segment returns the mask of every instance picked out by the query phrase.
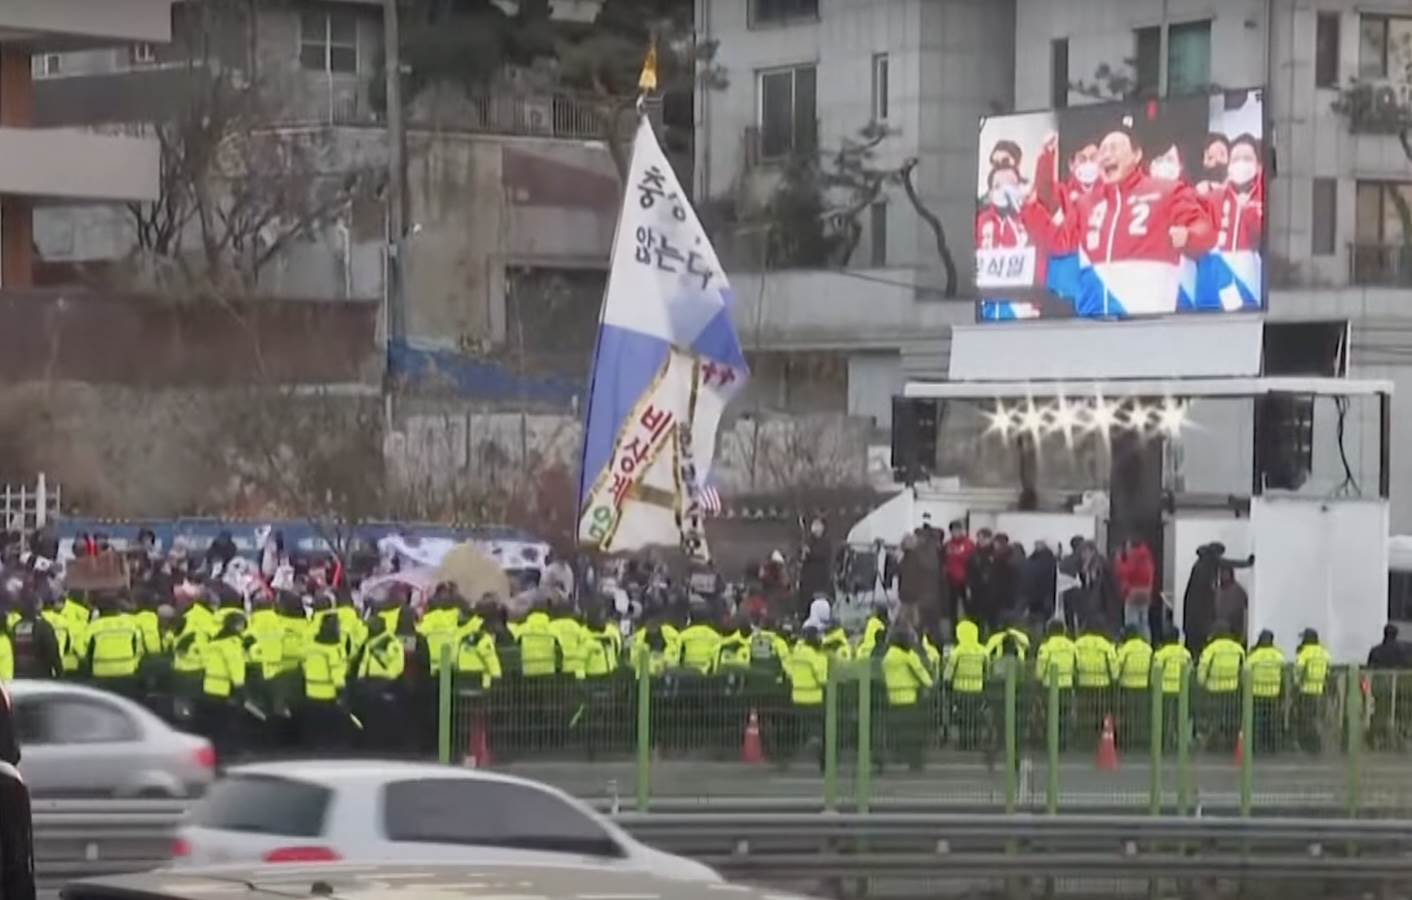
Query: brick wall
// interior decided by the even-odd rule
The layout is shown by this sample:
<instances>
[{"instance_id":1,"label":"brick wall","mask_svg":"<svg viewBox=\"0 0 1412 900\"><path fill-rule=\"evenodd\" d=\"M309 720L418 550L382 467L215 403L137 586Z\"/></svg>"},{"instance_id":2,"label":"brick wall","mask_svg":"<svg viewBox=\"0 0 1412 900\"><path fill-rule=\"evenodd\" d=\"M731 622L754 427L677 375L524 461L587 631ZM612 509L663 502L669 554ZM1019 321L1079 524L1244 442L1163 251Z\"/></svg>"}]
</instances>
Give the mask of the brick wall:
<instances>
[{"instance_id":1,"label":"brick wall","mask_svg":"<svg viewBox=\"0 0 1412 900\"><path fill-rule=\"evenodd\" d=\"M205 300L180 303L149 297L30 290L0 292L0 379L10 382L60 381L168 388L300 384L379 384L382 373L382 352L377 340L378 304L364 301L257 301L237 305Z\"/></svg>"}]
</instances>

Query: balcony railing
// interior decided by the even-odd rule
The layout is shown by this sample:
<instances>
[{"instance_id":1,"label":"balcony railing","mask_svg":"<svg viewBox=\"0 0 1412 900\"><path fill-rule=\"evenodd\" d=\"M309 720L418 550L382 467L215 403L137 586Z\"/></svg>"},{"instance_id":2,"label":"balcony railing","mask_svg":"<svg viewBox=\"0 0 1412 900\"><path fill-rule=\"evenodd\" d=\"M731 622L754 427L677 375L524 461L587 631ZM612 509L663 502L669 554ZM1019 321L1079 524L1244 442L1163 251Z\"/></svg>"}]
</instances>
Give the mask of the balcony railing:
<instances>
[{"instance_id":1,"label":"balcony railing","mask_svg":"<svg viewBox=\"0 0 1412 900\"><path fill-rule=\"evenodd\" d=\"M604 139L613 101L583 97L565 93L526 94L503 92L490 92L468 96L460 93L448 101L414 105L407 112L407 127L417 129L582 140ZM291 105L299 111L279 124L302 124L312 118L316 123L339 126L382 125L384 116L372 109L365 92L340 89L306 98L306 102ZM630 125L632 117L623 117Z\"/></svg>"},{"instance_id":2,"label":"balcony railing","mask_svg":"<svg viewBox=\"0 0 1412 900\"><path fill-rule=\"evenodd\" d=\"M1412 288L1412 243L1383 244L1379 243L1355 243L1350 245L1350 279L1353 284L1363 286L1400 287Z\"/></svg>"},{"instance_id":3,"label":"balcony railing","mask_svg":"<svg viewBox=\"0 0 1412 900\"><path fill-rule=\"evenodd\" d=\"M489 93L475 95L441 108L418 111L409 116L408 126L498 134L580 140L603 139L610 114L612 102L562 93L530 94Z\"/></svg>"}]
</instances>

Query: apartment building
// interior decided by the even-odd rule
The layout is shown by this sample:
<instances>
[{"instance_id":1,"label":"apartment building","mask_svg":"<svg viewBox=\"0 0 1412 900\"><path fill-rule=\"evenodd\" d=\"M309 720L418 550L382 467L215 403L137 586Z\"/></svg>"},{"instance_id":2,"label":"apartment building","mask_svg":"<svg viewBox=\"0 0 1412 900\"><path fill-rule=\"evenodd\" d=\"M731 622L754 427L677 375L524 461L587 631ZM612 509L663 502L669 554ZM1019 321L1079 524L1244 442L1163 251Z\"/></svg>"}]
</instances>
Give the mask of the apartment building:
<instances>
[{"instance_id":1,"label":"apartment building","mask_svg":"<svg viewBox=\"0 0 1412 900\"><path fill-rule=\"evenodd\" d=\"M874 418L885 429L890 423L890 400L907 376L944 372L948 326L974 319L965 284L970 280L977 119L984 114L1011 109L1014 77L1014 4L1008 0L699 0L696 27L701 38L720 42L715 61L723 68L727 87L698 94L695 188L698 203L730 194L763 203L792 150L815 148L827 154L871 124L888 130L870 165L883 170L917 159L913 177L922 200L942 221L959 273L961 299L947 299L935 238L897 183L889 183L862 217L863 236L846 270L774 270L763 278L743 263L732 270L742 340L753 353L754 389L762 406L801 411L842 411ZM751 242L756 237L746 233L724 243Z\"/></svg>"},{"instance_id":2,"label":"apartment building","mask_svg":"<svg viewBox=\"0 0 1412 900\"><path fill-rule=\"evenodd\" d=\"M562 356L578 377L586 368L620 192L602 132L599 104L537 83L488 86L474 91L434 86L404 96L407 151L408 234L404 269L408 337L417 345L460 352L501 348L513 336L552 321L546 346L574 337L562 327L567 320L581 325L581 357L544 352L549 363ZM190 89L192 56L235 72L262 91L260 130L296 136L315 154L322 176L337 179L354 170L381 179L388 157L388 131L382 107L383 0L300 0L248 6L249 15L230 13L236 6L199 0L174 0L170 25L181 38L166 48L139 41L60 49L34 58L35 92L44 100L46 123L139 132L178 113ZM289 243L258 272L257 292L279 298L380 299L385 291L386 226L384 192L363 193L320 227ZM36 237L41 255L62 273L127 258L136 243L127 210L69 205L44 211ZM579 0L554 6L555 17L590 23L602 0ZM211 29L210 9L232 18Z\"/></svg>"},{"instance_id":3,"label":"apartment building","mask_svg":"<svg viewBox=\"0 0 1412 900\"><path fill-rule=\"evenodd\" d=\"M12 0L0 5L0 158L5 162L0 168L0 288L27 288L33 284L33 212L35 205L50 202L119 202L154 199L158 191L158 146L153 139L92 134L77 130L38 128L45 107L34 98L31 59L43 60L51 54L126 40L156 46L170 39L170 0Z\"/></svg>"}]
</instances>

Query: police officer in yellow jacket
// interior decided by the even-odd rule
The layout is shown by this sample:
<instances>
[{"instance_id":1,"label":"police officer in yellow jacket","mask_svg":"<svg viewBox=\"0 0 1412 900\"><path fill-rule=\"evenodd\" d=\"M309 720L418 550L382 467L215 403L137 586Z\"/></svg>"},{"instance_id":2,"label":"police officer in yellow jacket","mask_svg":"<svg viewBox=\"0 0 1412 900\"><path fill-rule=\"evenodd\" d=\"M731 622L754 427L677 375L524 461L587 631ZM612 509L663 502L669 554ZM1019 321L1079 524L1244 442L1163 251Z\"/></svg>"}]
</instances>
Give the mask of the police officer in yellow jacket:
<instances>
[{"instance_id":1,"label":"police officer in yellow jacket","mask_svg":"<svg viewBox=\"0 0 1412 900\"><path fill-rule=\"evenodd\" d=\"M1240 681L1245 659L1245 648L1232 637L1229 626L1221 622L1214 636L1203 649L1197 664L1197 683L1200 688L1198 721L1200 729L1214 749L1229 750L1233 748L1239 730L1240 708Z\"/></svg>"},{"instance_id":2,"label":"police officer in yellow jacket","mask_svg":"<svg viewBox=\"0 0 1412 900\"><path fill-rule=\"evenodd\" d=\"M865 624L855 651L855 658L864 659L886 652L887 647L887 635L889 624L888 607L884 604L875 604L871 613Z\"/></svg>"},{"instance_id":3,"label":"police officer in yellow jacket","mask_svg":"<svg viewBox=\"0 0 1412 900\"><path fill-rule=\"evenodd\" d=\"M76 630L70 618L62 613L59 606L47 605L39 612L43 619L48 623L54 634L60 656L62 676L74 677L78 674L81 662L82 642L76 638L83 632Z\"/></svg>"},{"instance_id":4,"label":"police officer in yellow jacket","mask_svg":"<svg viewBox=\"0 0 1412 900\"><path fill-rule=\"evenodd\" d=\"M365 746L375 751L394 751L401 743L397 730L406 726L401 711L405 708L406 696L402 682L406 662L404 648L397 636L387 631L385 620L375 615L368 624L367 638L360 647L353 673L355 677L354 711L363 724L362 738Z\"/></svg>"},{"instance_id":5,"label":"police officer in yellow jacket","mask_svg":"<svg viewBox=\"0 0 1412 900\"><path fill-rule=\"evenodd\" d=\"M172 648L173 689L179 696L195 700L202 696L201 683L204 671L203 653L206 645L216 632L218 625L204 593L186 598L185 605L177 622L174 642Z\"/></svg>"},{"instance_id":6,"label":"police officer in yellow jacket","mask_svg":"<svg viewBox=\"0 0 1412 900\"><path fill-rule=\"evenodd\" d=\"M1151 677L1154 654L1152 646L1135 626L1124 627L1121 642L1116 649L1115 674L1120 694L1120 712L1116 725L1118 743L1126 748L1145 746L1149 739L1151 724Z\"/></svg>"},{"instance_id":7,"label":"police officer in yellow jacket","mask_svg":"<svg viewBox=\"0 0 1412 900\"><path fill-rule=\"evenodd\" d=\"M945 663L944 680L950 690L951 702L950 716L953 724L948 730L955 733L960 750L976 750L987 727L984 690L991 657L980 640L978 625L969 619L963 619L956 625L956 641Z\"/></svg>"},{"instance_id":8,"label":"police officer in yellow jacket","mask_svg":"<svg viewBox=\"0 0 1412 900\"><path fill-rule=\"evenodd\" d=\"M1163 730L1164 744L1169 748L1178 745L1179 728L1190 729L1190 720L1179 721L1180 705L1180 695L1184 682L1189 688L1193 672L1191 651L1186 647L1179 629L1170 627L1153 657L1154 674L1160 670L1163 698Z\"/></svg>"},{"instance_id":9,"label":"police officer in yellow jacket","mask_svg":"<svg viewBox=\"0 0 1412 900\"><path fill-rule=\"evenodd\" d=\"M790 686L793 715L792 724L786 735L782 763L788 763L803 745L821 733L824 692L828 681L829 657L822 648L822 640L818 628L806 625L801 637L791 649L785 667ZM823 748L820 744L819 765L823 768Z\"/></svg>"},{"instance_id":10,"label":"police officer in yellow jacket","mask_svg":"<svg viewBox=\"0 0 1412 900\"><path fill-rule=\"evenodd\" d=\"M1293 677L1293 687L1296 705L1294 715L1300 747L1308 753L1315 754L1321 750L1320 723L1327 680L1332 661L1329 652L1321 644L1317 630L1306 627L1301 636L1301 642L1296 654Z\"/></svg>"},{"instance_id":11,"label":"police officer in yellow jacket","mask_svg":"<svg viewBox=\"0 0 1412 900\"><path fill-rule=\"evenodd\" d=\"M1075 703L1077 708L1076 725L1082 744L1096 747L1105 718L1112 714L1115 698L1112 690L1113 680L1116 673L1116 649L1111 640L1095 626L1091 626L1074 641L1076 652L1076 682Z\"/></svg>"},{"instance_id":12,"label":"police officer in yellow jacket","mask_svg":"<svg viewBox=\"0 0 1412 900\"><path fill-rule=\"evenodd\" d=\"M461 625L463 604L455 586L449 583L437 584L428 603L428 607L415 629L425 640L429 657L429 672L433 678L439 675L443 651L453 647L456 642Z\"/></svg>"},{"instance_id":13,"label":"police officer in yellow jacket","mask_svg":"<svg viewBox=\"0 0 1412 900\"><path fill-rule=\"evenodd\" d=\"M1023 662L1028 658L1030 650L1030 637L1021 627L1017 616L1011 614L1006 617L1005 625L990 635L986 642L986 649L992 660L997 660L1004 654L1007 645L1012 646L1015 656Z\"/></svg>"},{"instance_id":14,"label":"police officer in yellow jacket","mask_svg":"<svg viewBox=\"0 0 1412 900\"><path fill-rule=\"evenodd\" d=\"M86 666L95 685L134 698L139 696L138 672L143 653L143 641L139 626L128 610L122 597L115 595L105 599L100 617L92 622L87 631Z\"/></svg>"},{"instance_id":15,"label":"police officer in yellow jacket","mask_svg":"<svg viewBox=\"0 0 1412 900\"><path fill-rule=\"evenodd\" d=\"M711 623L704 610L692 614L691 624L680 633L678 644L680 651L679 666L700 675L708 675L713 672L722 637L718 630Z\"/></svg>"},{"instance_id":16,"label":"police officer in yellow jacket","mask_svg":"<svg viewBox=\"0 0 1412 900\"><path fill-rule=\"evenodd\" d=\"M889 645L882 659L882 672L887 701L886 728L888 748L916 772L923 768L929 721L928 711L930 704L919 702L919 692L932 687L935 681L915 648L915 637L910 628L903 627L893 631L888 640Z\"/></svg>"},{"instance_id":17,"label":"police officer in yellow jacket","mask_svg":"<svg viewBox=\"0 0 1412 900\"><path fill-rule=\"evenodd\" d=\"M334 749L346 745L348 720L340 706L346 686L347 661L343 655L343 648L336 615L323 618L312 640L305 646L300 663L304 686L304 699L300 712L301 740L307 749Z\"/></svg>"},{"instance_id":18,"label":"police officer in yellow jacket","mask_svg":"<svg viewBox=\"0 0 1412 900\"><path fill-rule=\"evenodd\" d=\"M1276 752L1281 748L1283 727L1282 704L1282 691L1286 665L1285 656L1275 644L1273 632L1267 629L1260 631L1256 644L1249 652L1245 661L1245 668L1250 679L1253 698L1254 733L1251 745L1259 752Z\"/></svg>"},{"instance_id":19,"label":"police officer in yellow jacket","mask_svg":"<svg viewBox=\"0 0 1412 900\"><path fill-rule=\"evenodd\" d=\"M482 613L482 607L474 613L464 613L456 638L455 654L453 661L457 678L457 689L489 690L494 682L502 676L502 670L494 635L486 627L487 616Z\"/></svg>"},{"instance_id":20,"label":"police officer in yellow jacket","mask_svg":"<svg viewBox=\"0 0 1412 900\"><path fill-rule=\"evenodd\" d=\"M218 633L202 647L203 668L201 714L204 732L213 742L223 759L241 745L241 710L239 704L243 700L246 681L246 657L243 634L245 622L241 614L232 614L224 617Z\"/></svg>"},{"instance_id":21,"label":"police officer in yellow jacket","mask_svg":"<svg viewBox=\"0 0 1412 900\"><path fill-rule=\"evenodd\" d=\"M1062 620L1054 620L1049 624L1046 637L1036 653L1035 673L1041 695L1036 699L1046 710L1051 684L1058 689L1060 712L1059 728L1061 748L1067 746L1077 663L1077 648L1075 643L1068 635Z\"/></svg>"},{"instance_id":22,"label":"police officer in yellow jacket","mask_svg":"<svg viewBox=\"0 0 1412 900\"><path fill-rule=\"evenodd\" d=\"M523 711L529 722L526 735L534 749L541 750L561 745L569 713L565 710L566 698L560 679L567 655L558 632L553 626L545 605L540 602L523 621L509 626L519 646L520 664L517 695L510 702Z\"/></svg>"}]
</instances>

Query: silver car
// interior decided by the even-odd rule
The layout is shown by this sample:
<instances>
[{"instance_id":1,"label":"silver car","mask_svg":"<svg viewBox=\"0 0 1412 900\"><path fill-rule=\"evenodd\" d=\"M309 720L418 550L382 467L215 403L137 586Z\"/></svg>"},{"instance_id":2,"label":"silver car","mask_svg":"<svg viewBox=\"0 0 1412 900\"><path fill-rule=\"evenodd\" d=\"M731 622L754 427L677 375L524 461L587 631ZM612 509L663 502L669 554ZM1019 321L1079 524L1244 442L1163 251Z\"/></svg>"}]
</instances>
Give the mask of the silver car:
<instances>
[{"instance_id":1,"label":"silver car","mask_svg":"<svg viewBox=\"0 0 1412 900\"><path fill-rule=\"evenodd\" d=\"M176 798L199 795L213 780L217 759L212 745L206 739L177 731L141 705L117 695L86 686L43 680L18 680L8 686L14 705L14 719L22 755L19 768L34 797L94 797L98 796Z\"/></svg>"}]
</instances>

